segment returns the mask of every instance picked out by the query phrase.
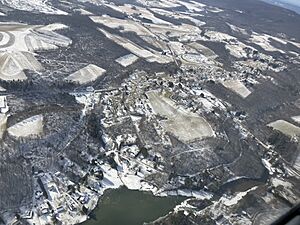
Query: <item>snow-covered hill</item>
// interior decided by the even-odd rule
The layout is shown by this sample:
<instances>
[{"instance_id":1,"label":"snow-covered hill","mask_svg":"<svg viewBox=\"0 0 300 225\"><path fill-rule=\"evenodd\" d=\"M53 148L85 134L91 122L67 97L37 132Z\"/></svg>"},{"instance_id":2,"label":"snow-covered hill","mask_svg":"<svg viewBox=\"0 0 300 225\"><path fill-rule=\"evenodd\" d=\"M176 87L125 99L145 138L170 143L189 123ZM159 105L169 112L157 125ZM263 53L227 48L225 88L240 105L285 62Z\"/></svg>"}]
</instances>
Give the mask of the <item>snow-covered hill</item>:
<instances>
[{"instance_id":1,"label":"snow-covered hill","mask_svg":"<svg viewBox=\"0 0 300 225\"><path fill-rule=\"evenodd\" d=\"M20 10L36 12L44 13L49 14L57 14L62 15L67 14L67 13L52 6L50 2L47 0L0 0L1 3L12 8Z\"/></svg>"}]
</instances>

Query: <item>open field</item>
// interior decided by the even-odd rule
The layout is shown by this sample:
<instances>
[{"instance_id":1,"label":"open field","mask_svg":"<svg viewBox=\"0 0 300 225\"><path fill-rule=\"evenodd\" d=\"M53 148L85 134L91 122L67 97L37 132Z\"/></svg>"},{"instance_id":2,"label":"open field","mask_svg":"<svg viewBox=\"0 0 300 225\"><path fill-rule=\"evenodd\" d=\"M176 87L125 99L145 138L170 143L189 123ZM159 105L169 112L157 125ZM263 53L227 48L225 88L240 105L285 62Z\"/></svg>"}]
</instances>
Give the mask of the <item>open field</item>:
<instances>
[{"instance_id":1,"label":"open field","mask_svg":"<svg viewBox=\"0 0 300 225\"><path fill-rule=\"evenodd\" d=\"M296 116L292 117L292 119L296 122L300 124L300 116Z\"/></svg>"},{"instance_id":2,"label":"open field","mask_svg":"<svg viewBox=\"0 0 300 225\"><path fill-rule=\"evenodd\" d=\"M104 192L123 186L132 189L168 198L172 195L185 196L181 205L175 204L168 208L168 214L158 219L153 217L153 224L216 224L256 224L261 212L271 212L294 203L300 196L300 192L295 188L299 182L300 156L299 152L300 110L299 82L300 54L300 30L294 29L300 22L300 17L277 7L264 6L261 1L170 0L0 0L0 17L4 23L0 22L0 87L0 107L0 224L54 225L58 223L74 225L81 223L85 225L111 224L99 220L84 222L100 201L100 213L112 218L116 215L122 224L128 224L120 217L125 213L101 207L107 196ZM138 212L133 209L126 216L138 215L142 222L135 224L150 223L146 218L150 211L142 209ZM44 14L50 8L65 11L68 15L54 15ZM138 206L146 199L132 199ZM9 8L13 4L17 4L20 11ZM250 39L257 34L257 44ZM109 205L116 206L112 199L108 199ZM283 55L274 48L287 53Z\"/></svg>"},{"instance_id":3,"label":"open field","mask_svg":"<svg viewBox=\"0 0 300 225\"><path fill-rule=\"evenodd\" d=\"M50 31L41 29L37 31L37 32L29 34L25 37L25 42L27 47L29 51L42 50L56 49L59 47L66 47L72 43L71 39L70 39L59 34L53 31Z\"/></svg>"},{"instance_id":4,"label":"open field","mask_svg":"<svg viewBox=\"0 0 300 225\"><path fill-rule=\"evenodd\" d=\"M256 34L258 33L253 33L250 39L252 42L258 45L265 50L271 52L276 51L280 52L284 54L285 52L280 49L277 48L271 45L270 40L270 36L264 34L262 35Z\"/></svg>"},{"instance_id":5,"label":"open field","mask_svg":"<svg viewBox=\"0 0 300 225\"><path fill-rule=\"evenodd\" d=\"M51 24L44 26L31 25L15 23L0 23L0 38L3 37L0 41L0 50L7 51L28 51L41 50L54 49L58 47L66 47L72 43L71 39L57 33L54 31L68 28L65 25L57 23Z\"/></svg>"},{"instance_id":6,"label":"open field","mask_svg":"<svg viewBox=\"0 0 300 225\"><path fill-rule=\"evenodd\" d=\"M230 27L231 31L233 31L233 32L241 34L246 35L248 34L246 30L247 29L244 29L242 28L229 23L226 24Z\"/></svg>"},{"instance_id":7,"label":"open field","mask_svg":"<svg viewBox=\"0 0 300 225\"><path fill-rule=\"evenodd\" d=\"M181 5L185 6L190 12L200 12L204 11L204 7L207 6L201 3L199 3L195 1L192 2L178 1Z\"/></svg>"},{"instance_id":8,"label":"open field","mask_svg":"<svg viewBox=\"0 0 300 225\"><path fill-rule=\"evenodd\" d=\"M268 126L273 128L274 129L279 131L291 137L298 136L300 136L300 127L294 125L286 121L282 120L278 120L274 122L268 124Z\"/></svg>"},{"instance_id":9,"label":"open field","mask_svg":"<svg viewBox=\"0 0 300 225\"><path fill-rule=\"evenodd\" d=\"M0 26L0 32L1 36L3 36L2 40L0 42L0 49L4 51L28 51L28 48L25 42L25 37L32 32L33 29L38 27L38 26L16 23L1 23Z\"/></svg>"},{"instance_id":10,"label":"open field","mask_svg":"<svg viewBox=\"0 0 300 225\"><path fill-rule=\"evenodd\" d=\"M5 133L7 122L7 116L6 114L2 114L1 112L0 117L0 139L2 139L3 135L4 131Z\"/></svg>"},{"instance_id":11,"label":"open field","mask_svg":"<svg viewBox=\"0 0 300 225\"><path fill-rule=\"evenodd\" d=\"M248 97L251 93L251 92L241 81L235 80L225 80L227 81L223 81L222 84L223 86L233 91L239 95L244 98Z\"/></svg>"},{"instance_id":12,"label":"open field","mask_svg":"<svg viewBox=\"0 0 300 225\"><path fill-rule=\"evenodd\" d=\"M200 33L201 33L201 29L196 26L188 24L177 25L153 24L144 24L151 32L155 34L163 37L166 36L167 33L168 37L181 37L186 35L195 36Z\"/></svg>"},{"instance_id":13,"label":"open field","mask_svg":"<svg viewBox=\"0 0 300 225\"><path fill-rule=\"evenodd\" d=\"M185 19L189 20L194 23L194 24L198 26L202 26L206 24L205 22L199 20L187 15L179 14L175 14L171 11L163 10L165 9L155 8L151 8L152 11L161 15L176 19L180 18L181 19Z\"/></svg>"},{"instance_id":14,"label":"open field","mask_svg":"<svg viewBox=\"0 0 300 225\"><path fill-rule=\"evenodd\" d=\"M38 29L42 30L51 31L55 31L59 30L66 29L69 27L64 24L60 23L54 23L52 24L47 25L45 26L40 26L42 27Z\"/></svg>"},{"instance_id":15,"label":"open field","mask_svg":"<svg viewBox=\"0 0 300 225\"><path fill-rule=\"evenodd\" d=\"M75 12L79 12L81 15L85 15L90 16L94 14L84 9L75 9Z\"/></svg>"},{"instance_id":16,"label":"open field","mask_svg":"<svg viewBox=\"0 0 300 225\"><path fill-rule=\"evenodd\" d=\"M8 133L13 136L18 137L23 137L38 136L42 134L43 132L43 116L41 115L37 115L32 117L31 117L24 120L8 128Z\"/></svg>"},{"instance_id":17,"label":"open field","mask_svg":"<svg viewBox=\"0 0 300 225\"><path fill-rule=\"evenodd\" d=\"M96 23L98 23L104 25L113 29L120 29L122 33L123 32L133 32L140 36L153 36L153 34L143 26L141 24L131 20L127 20L121 19L116 18L107 16L90 16L91 19Z\"/></svg>"},{"instance_id":18,"label":"open field","mask_svg":"<svg viewBox=\"0 0 300 225\"><path fill-rule=\"evenodd\" d=\"M103 69L95 65L91 64L87 66L72 74L67 77L66 80L77 83L81 84L85 84L96 80L99 77L103 75L106 71Z\"/></svg>"},{"instance_id":19,"label":"open field","mask_svg":"<svg viewBox=\"0 0 300 225\"><path fill-rule=\"evenodd\" d=\"M185 109L176 106L174 102L168 98L162 95L155 91L152 91L147 93L148 98L155 113L159 115L167 118L167 121L164 121L163 124L164 128L169 132L173 134L181 140L184 141L192 141L197 139L201 139L206 137L210 137L214 136L214 132L212 128L208 122L203 118L198 115L185 110Z\"/></svg>"},{"instance_id":20,"label":"open field","mask_svg":"<svg viewBox=\"0 0 300 225\"><path fill-rule=\"evenodd\" d=\"M152 1L147 1L147 2L140 0L138 0L139 3L149 6L156 7L169 8L178 7L181 5L176 1L162 0L156 1L158 0Z\"/></svg>"},{"instance_id":21,"label":"open field","mask_svg":"<svg viewBox=\"0 0 300 225\"><path fill-rule=\"evenodd\" d=\"M213 59L217 58L218 56L215 54L216 53L207 47L199 43L195 42L190 42L192 43L187 44L187 46L194 49L199 53L203 55L208 58Z\"/></svg>"},{"instance_id":22,"label":"open field","mask_svg":"<svg viewBox=\"0 0 300 225\"><path fill-rule=\"evenodd\" d=\"M4 53L0 54L0 79L8 81L15 80L26 80L27 78L24 72L22 72L26 69L34 71L39 71L43 69L42 65L38 62L32 54L27 52L15 52L11 53Z\"/></svg>"},{"instance_id":23,"label":"open field","mask_svg":"<svg viewBox=\"0 0 300 225\"><path fill-rule=\"evenodd\" d=\"M247 45L240 41L234 36L230 35L226 33L215 31L209 31L205 32L205 34L206 37L201 37L204 39L202 40L207 40L217 42L225 43L225 48L229 53L231 55L237 58L243 58L247 57L247 50L251 50L256 51L254 50L256 49L251 46Z\"/></svg>"},{"instance_id":24,"label":"open field","mask_svg":"<svg viewBox=\"0 0 300 225\"><path fill-rule=\"evenodd\" d=\"M203 55L199 54L193 54L187 53L189 54L185 54L181 56L181 59L183 63L190 64L196 64L196 65L200 63L210 64L214 64L214 61L209 59Z\"/></svg>"},{"instance_id":25,"label":"open field","mask_svg":"<svg viewBox=\"0 0 300 225\"><path fill-rule=\"evenodd\" d=\"M196 66L200 64L215 64L215 60L217 56L212 50L196 42L192 42L188 44L182 44L181 42L171 41L167 43L169 47L175 55L179 56L179 59L185 64L195 65Z\"/></svg>"},{"instance_id":26,"label":"open field","mask_svg":"<svg viewBox=\"0 0 300 225\"><path fill-rule=\"evenodd\" d=\"M145 8L136 6L133 9L132 5L126 4L122 6L117 6L109 4L106 4L106 6L110 7L115 10L124 13L124 11L127 15L131 15L131 16L135 14L137 15L137 14L141 16L143 18L145 18L151 21L156 24L170 24L170 23L154 16L152 12Z\"/></svg>"},{"instance_id":27,"label":"open field","mask_svg":"<svg viewBox=\"0 0 300 225\"><path fill-rule=\"evenodd\" d=\"M39 71L43 69L42 65L39 63L31 52L38 50L43 50L56 49L59 47L66 47L72 43L71 39L68 38L55 32L55 30L59 30L67 28L64 24L56 23L44 26L30 25L18 23L0 23L0 50L4 53L0 53L0 79L8 81L17 80L26 80L27 78L23 70Z\"/></svg>"},{"instance_id":28,"label":"open field","mask_svg":"<svg viewBox=\"0 0 300 225\"><path fill-rule=\"evenodd\" d=\"M138 57L133 54L130 54L123 56L117 59L116 58L116 62L123 66L124 67L126 67L132 64L138 60Z\"/></svg>"},{"instance_id":29,"label":"open field","mask_svg":"<svg viewBox=\"0 0 300 225\"><path fill-rule=\"evenodd\" d=\"M173 61L174 60L170 57L162 55L161 53L154 50L148 50L123 37L116 35L110 33L102 29L99 29L105 36L113 41L117 44L121 46L129 51L135 55L145 59L149 62L157 62L162 64L167 63L169 63Z\"/></svg>"},{"instance_id":30,"label":"open field","mask_svg":"<svg viewBox=\"0 0 300 225\"><path fill-rule=\"evenodd\" d=\"M67 15L67 13L54 7L49 4L49 1L41 0L1 0L0 2L3 4L5 4L12 8L14 8L20 10L38 12L48 14Z\"/></svg>"}]
</instances>

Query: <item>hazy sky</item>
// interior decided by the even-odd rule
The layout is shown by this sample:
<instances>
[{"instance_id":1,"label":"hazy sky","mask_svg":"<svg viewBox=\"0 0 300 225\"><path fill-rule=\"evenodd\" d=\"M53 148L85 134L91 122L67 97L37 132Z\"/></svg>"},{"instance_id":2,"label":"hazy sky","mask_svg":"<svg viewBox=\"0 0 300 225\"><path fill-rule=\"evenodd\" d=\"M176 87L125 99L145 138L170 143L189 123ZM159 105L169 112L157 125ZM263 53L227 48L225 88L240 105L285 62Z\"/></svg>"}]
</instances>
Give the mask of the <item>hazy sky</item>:
<instances>
[{"instance_id":1,"label":"hazy sky","mask_svg":"<svg viewBox=\"0 0 300 225\"><path fill-rule=\"evenodd\" d=\"M298 6L300 7L300 0L277 0L278 2L287 3Z\"/></svg>"}]
</instances>

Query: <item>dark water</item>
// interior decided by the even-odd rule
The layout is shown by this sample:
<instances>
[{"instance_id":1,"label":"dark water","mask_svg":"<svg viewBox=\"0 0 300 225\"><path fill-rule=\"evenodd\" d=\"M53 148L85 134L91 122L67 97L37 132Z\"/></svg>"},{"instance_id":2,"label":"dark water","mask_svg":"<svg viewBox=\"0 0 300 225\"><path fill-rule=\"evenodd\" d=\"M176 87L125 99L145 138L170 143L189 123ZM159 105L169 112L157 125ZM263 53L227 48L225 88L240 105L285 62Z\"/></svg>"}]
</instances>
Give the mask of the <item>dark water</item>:
<instances>
[{"instance_id":1,"label":"dark water","mask_svg":"<svg viewBox=\"0 0 300 225\"><path fill-rule=\"evenodd\" d=\"M173 209L177 205L181 203L185 198L181 197L154 197L151 193L145 192L133 191L123 187L119 189L106 191L99 202L99 206L95 209L93 213L96 217L96 219L91 219L82 225L141 225L145 222L150 222L160 217L165 215Z\"/></svg>"}]
</instances>

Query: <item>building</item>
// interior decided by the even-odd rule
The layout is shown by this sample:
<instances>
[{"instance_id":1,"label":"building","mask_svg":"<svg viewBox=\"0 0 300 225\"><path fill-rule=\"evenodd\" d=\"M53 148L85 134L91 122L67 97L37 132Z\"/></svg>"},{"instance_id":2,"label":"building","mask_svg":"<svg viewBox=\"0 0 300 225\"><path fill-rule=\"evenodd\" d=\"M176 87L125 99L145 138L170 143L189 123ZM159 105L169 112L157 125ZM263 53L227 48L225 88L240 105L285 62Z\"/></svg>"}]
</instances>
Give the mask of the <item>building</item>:
<instances>
[{"instance_id":1,"label":"building","mask_svg":"<svg viewBox=\"0 0 300 225\"><path fill-rule=\"evenodd\" d=\"M9 108L7 103L7 99L6 96L0 96L0 109L1 113L5 113L8 112Z\"/></svg>"}]
</instances>

